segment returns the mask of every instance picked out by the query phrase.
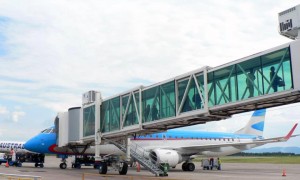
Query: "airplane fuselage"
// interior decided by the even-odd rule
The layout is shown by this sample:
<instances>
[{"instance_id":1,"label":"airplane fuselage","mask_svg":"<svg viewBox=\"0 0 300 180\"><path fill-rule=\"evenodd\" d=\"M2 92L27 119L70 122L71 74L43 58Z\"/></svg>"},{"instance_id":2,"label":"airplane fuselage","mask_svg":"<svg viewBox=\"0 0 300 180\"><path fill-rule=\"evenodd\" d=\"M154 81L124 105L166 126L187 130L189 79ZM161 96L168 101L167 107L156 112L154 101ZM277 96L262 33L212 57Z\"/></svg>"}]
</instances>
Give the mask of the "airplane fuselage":
<instances>
[{"instance_id":1,"label":"airplane fuselage","mask_svg":"<svg viewBox=\"0 0 300 180\"><path fill-rule=\"evenodd\" d=\"M257 145L237 146L230 146L231 144L239 142L251 142L259 137L251 135L241 135L229 133L214 133L194 131L195 132L187 131L173 131L171 130L165 133L160 133L137 137L135 139L131 138L131 143L139 147L144 147L147 153L151 150L158 148L169 149L174 149L182 147L191 147L199 145L210 145L225 144L229 145L229 146L223 147L218 148L218 150L214 149L213 151L209 149L203 150L200 151L196 149L187 150L181 155L186 156L196 155L211 156L224 156L232 154L255 147ZM35 149L30 148L30 150L41 153L50 153L71 155L76 154L71 148L67 147L58 147L56 144L56 133L51 134L41 134L33 141L36 145L38 143L40 144L34 147L39 147ZM113 155L123 155L124 153L118 148L112 144L106 144L100 146L100 155L106 155L108 154ZM95 154L95 150L93 146L91 146L83 153L93 155ZM77 149L76 153L79 152L83 149ZM27 146L30 146L28 143Z\"/></svg>"},{"instance_id":2,"label":"airplane fuselage","mask_svg":"<svg viewBox=\"0 0 300 180\"><path fill-rule=\"evenodd\" d=\"M14 149L16 153L23 153L30 152L24 148L24 146L25 142L21 142L9 141L0 141L0 152L9 153L10 153L10 152L12 148Z\"/></svg>"}]
</instances>

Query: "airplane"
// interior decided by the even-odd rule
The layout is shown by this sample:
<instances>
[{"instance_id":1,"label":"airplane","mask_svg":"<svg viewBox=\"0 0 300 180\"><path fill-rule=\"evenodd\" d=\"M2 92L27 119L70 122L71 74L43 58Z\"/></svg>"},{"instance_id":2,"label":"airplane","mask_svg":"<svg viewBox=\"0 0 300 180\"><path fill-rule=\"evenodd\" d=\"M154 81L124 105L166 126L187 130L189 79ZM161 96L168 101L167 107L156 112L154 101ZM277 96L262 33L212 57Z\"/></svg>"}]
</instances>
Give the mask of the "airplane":
<instances>
[{"instance_id":1,"label":"airplane","mask_svg":"<svg viewBox=\"0 0 300 180\"><path fill-rule=\"evenodd\" d=\"M233 133L209 132L192 131L188 130L173 129L166 132L136 136L131 139L131 143L143 148L147 151L146 155L155 163L168 163L171 168L183 162L182 167L182 171L194 171L196 166L192 162L193 156L217 157L229 155L233 154L256 147L269 143L284 142L297 135L292 135L298 124L295 124L288 134L286 136L264 139L263 136L264 125L266 109L255 110L250 120L245 127ZM68 147L58 147L56 144L56 132L54 126L43 131L39 134L26 142L24 146L27 150L40 153L51 153L65 155L74 155L78 154ZM101 156L124 155L122 151L113 144L100 145ZM89 146L83 154L94 154L95 150L93 146ZM107 164L111 164L108 162L101 165L106 167L99 169L99 173L106 174L107 169ZM65 169L67 166L64 161L60 164L60 168ZM102 171L101 169L106 169L106 171Z\"/></svg>"},{"instance_id":2,"label":"airplane","mask_svg":"<svg viewBox=\"0 0 300 180\"><path fill-rule=\"evenodd\" d=\"M10 153L12 148L14 149L16 153L23 153L30 152L24 148L24 146L25 142L8 141L0 141L0 152L6 153Z\"/></svg>"},{"instance_id":3,"label":"airplane","mask_svg":"<svg viewBox=\"0 0 300 180\"><path fill-rule=\"evenodd\" d=\"M43 160L44 155L42 154L38 154L25 149L24 146L25 142L9 141L0 141L0 150L1 154L0 161L0 165L5 162L8 162L10 166L15 165L21 167L23 162L33 162L35 163L35 167L39 167L37 166L43 167L44 158ZM16 156L16 160L10 159L11 151L13 150Z\"/></svg>"}]
</instances>

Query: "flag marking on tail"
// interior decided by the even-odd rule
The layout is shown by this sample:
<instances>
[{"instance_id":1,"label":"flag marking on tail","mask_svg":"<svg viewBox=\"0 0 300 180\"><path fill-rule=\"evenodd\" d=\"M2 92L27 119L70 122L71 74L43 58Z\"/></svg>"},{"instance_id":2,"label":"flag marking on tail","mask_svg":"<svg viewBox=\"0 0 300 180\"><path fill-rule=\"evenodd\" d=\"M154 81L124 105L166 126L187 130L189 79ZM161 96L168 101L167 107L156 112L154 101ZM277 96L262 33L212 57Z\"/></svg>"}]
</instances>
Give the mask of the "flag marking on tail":
<instances>
[{"instance_id":1,"label":"flag marking on tail","mask_svg":"<svg viewBox=\"0 0 300 180\"><path fill-rule=\"evenodd\" d=\"M264 129L264 121L261 121L261 122L254 124L251 126L252 128L258 130L259 131L263 131Z\"/></svg>"}]
</instances>

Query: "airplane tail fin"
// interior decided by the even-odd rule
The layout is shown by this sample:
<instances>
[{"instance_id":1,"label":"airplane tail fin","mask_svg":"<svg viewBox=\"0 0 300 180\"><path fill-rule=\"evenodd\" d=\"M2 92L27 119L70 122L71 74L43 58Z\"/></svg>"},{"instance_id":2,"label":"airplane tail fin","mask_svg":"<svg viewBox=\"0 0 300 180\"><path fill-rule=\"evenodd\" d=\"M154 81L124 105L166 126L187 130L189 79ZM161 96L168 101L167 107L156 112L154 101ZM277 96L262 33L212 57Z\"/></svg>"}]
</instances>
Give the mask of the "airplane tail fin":
<instances>
[{"instance_id":1,"label":"airplane tail fin","mask_svg":"<svg viewBox=\"0 0 300 180\"><path fill-rule=\"evenodd\" d=\"M260 136L262 137L263 135L264 125L266 109L255 110L250 120L245 127L235 132L235 134L246 134Z\"/></svg>"}]
</instances>

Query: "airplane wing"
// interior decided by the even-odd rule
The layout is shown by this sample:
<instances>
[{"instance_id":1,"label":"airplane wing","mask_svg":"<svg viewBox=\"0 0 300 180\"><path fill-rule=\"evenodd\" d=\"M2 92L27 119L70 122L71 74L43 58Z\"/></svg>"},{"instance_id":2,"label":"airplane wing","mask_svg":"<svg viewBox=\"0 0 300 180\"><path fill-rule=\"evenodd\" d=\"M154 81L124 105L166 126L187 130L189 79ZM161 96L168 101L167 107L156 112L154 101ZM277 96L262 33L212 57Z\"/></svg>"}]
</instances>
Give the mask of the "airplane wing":
<instances>
[{"instance_id":1,"label":"airplane wing","mask_svg":"<svg viewBox=\"0 0 300 180\"><path fill-rule=\"evenodd\" d=\"M250 149L246 146L249 145L256 145L258 146L263 145L268 143L281 142L285 142L291 138L291 137L295 137L300 135L292 135L298 124L295 124L293 127L286 136L273 138L263 139L259 140L255 140L248 142L228 142L221 144L210 144L191 146L187 146L183 147L173 148L172 149L177 151L182 154L188 154L188 152L192 152L190 153L197 151L199 152L204 151L213 151L217 152L221 150L219 149L222 147L230 147L228 146L234 147L240 149L246 149L244 150Z\"/></svg>"}]
</instances>

